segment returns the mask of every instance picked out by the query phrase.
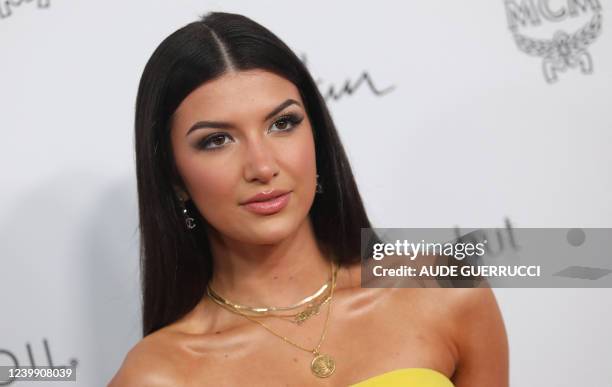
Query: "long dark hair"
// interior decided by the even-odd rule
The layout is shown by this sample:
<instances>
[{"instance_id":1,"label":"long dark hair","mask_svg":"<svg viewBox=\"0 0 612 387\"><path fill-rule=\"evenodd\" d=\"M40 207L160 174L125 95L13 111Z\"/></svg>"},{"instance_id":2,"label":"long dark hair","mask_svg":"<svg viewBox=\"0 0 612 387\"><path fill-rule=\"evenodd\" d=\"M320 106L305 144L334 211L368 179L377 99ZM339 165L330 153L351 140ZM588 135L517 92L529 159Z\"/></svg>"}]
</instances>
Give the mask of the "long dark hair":
<instances>
[{"instance_id":1,"label":"long dark hair","mask_svg":"<svg viewBox=\"0 0 612 387\"><path fill-rule=\"evenodd\" d=\"M299 90L314 132L317 170L324 192L316 196L309 213L317 240L342 264L359 262L361 228L371 228L370 222L366 213L346 155L325 103L314 81L305 66L286 44L266 28L244 16L230 13L212 12L170 34L158 47L145 66L139 85L136 103L135 128L135 145L140 231L143 337L179 319L192 309L201 299L212 273L212 257L205 226L187 230L173 184L185 189L176 169L170 141L169 119L183 99L199 86L230 71L261 69L272 72L292 82ZM187 207L198 224L206 224L192 202L187 202Z\"/></svg>"}]
</instances>

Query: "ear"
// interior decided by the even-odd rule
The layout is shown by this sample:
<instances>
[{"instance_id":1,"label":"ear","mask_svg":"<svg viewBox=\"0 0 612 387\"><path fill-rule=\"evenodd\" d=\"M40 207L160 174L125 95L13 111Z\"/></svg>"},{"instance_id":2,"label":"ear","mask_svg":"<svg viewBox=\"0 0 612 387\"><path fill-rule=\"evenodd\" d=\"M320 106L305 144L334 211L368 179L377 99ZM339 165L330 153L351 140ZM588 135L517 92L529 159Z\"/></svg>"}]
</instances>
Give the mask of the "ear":
<instances>
[{"instance_id":1,"label":"ear","mask_svg":"<svg viewBox=\"0 0 612 387\"><path fill-rule=\"evenodd\" d=\"M181 201L185 201L189 199L189 196L185 190L180 187L176 185L173 185L174 190L176 195Z\"/></svg>"}]
</instances>

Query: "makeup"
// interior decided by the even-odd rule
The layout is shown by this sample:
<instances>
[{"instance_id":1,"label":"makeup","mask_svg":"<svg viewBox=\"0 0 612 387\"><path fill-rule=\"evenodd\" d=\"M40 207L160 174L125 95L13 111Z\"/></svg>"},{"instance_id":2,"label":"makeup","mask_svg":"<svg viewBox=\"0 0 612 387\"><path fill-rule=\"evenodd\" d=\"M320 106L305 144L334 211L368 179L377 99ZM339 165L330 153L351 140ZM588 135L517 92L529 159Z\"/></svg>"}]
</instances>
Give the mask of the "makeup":
<instances>
[{"instance_id":1,"label":"makeup","mask_svg":"<svg viewBox=\"0 0 612 387\"><path fill-rule=\"evenodd\" d=\"M291 192L289 192L275 198L264 201L251 202L241 205L246 209L254 213L262 215L269 215L274 214L281 211L288 203L290 199Z\"/></svg>"}]
</instances>

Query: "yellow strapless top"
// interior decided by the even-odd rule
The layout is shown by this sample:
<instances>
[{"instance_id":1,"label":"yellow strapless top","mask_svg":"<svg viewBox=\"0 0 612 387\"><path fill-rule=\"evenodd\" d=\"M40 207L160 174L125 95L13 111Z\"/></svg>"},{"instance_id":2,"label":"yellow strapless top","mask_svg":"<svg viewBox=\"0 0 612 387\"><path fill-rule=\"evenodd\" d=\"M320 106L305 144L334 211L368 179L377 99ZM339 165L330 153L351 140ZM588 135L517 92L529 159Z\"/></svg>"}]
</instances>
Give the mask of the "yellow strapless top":
<instances>
[{"instance_id":1,"label":"yellow strapless top","mask_svg":"<svg viewBox=\"0 0 612 387\"><path fill-rule=\"evenodd\" d=\"M387 372L367 379L356 384L351 385L350 387L454 387L453 383L449 380L447 376L435 370L427 368L404 368Z\"/></svg>"}]
</instances>

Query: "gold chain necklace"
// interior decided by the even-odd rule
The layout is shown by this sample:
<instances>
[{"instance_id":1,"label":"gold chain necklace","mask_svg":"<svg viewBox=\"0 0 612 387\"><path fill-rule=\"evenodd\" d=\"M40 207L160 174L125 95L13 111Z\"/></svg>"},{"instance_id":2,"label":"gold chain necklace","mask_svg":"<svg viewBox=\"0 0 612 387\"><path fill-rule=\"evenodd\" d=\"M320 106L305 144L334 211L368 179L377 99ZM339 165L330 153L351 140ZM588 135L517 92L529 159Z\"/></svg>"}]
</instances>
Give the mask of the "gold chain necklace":
<instances>
[{"instance_id":1,"label":"gold chain necklace","mask_svg":"<svg viewBox=\"0 0 612 387\"><path fill-rule=\"evenodd\" d=\"M280 335L263 323L247 315L239 313L235 310L222 303L217 303L232 312L242 316L260 325L271 333L298 348L311 353L315 356L311 362L311 370L314 375L321 378L325 378L331 376L335 370L335 360L330 355L320 353L319 349L326 335L327 331L328 323L331 312L333 295L336 282L336 276L332 274L332 281L329 305L323 331L318 343L313 349L306 348L292 341L285 336ZM207 287L207 294L212 298L209 285ZM335 270L333 260L332 262L332 269Z\"/></svg>"},{"instance_id":2,"label":"gold chain necklace","mask_svg":"<svg viewBox=\"0 0 612 387\"><path fill-rule=\"evenodd\" d=\"M211 294L216 298L237 310L241 310L250 311L254 313L264 313L276 311L287 311L296 309L306 304L315 299L319 298L329 287L331 282L331 277L322 287L313 294L307 297L293 305L289 306L281 307L268 306L256 307L234 303L224 298L219 295L211 288Z\"/></svg>"},{"instance_id":3,"label":"gold chain necklace","mask_svg":"<svg viewBox=\"0 0 612 387\"><path fill-rule=\"evenodd\" d=\"M273 313L275 311L295 309L304 303L301 301L294 305L289 307L255 307L240 305L226 299L215 292L209 284L207 288L210 297L219 305L231 308L235 313L257 317L270 316L277 317L289 322L300 325L312 317L319 314L321 307L330 301L330 294L318 294L314 297L315 301L307 304L304 310L291 314ZM334 281L337 274L337 268L334 267L333 260L330 261L331 271L330 281ZM313 296L308 296L305 300L312 300ZM318 301L321 296L326 298L322 301ZM327 283L320 289L325 289L329 283Z\"/></svg>"}]
</instances>

